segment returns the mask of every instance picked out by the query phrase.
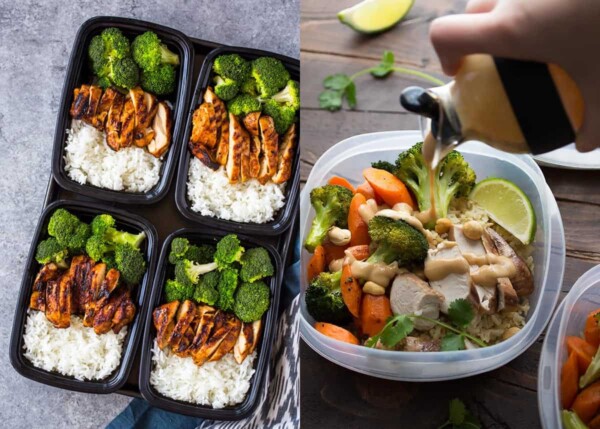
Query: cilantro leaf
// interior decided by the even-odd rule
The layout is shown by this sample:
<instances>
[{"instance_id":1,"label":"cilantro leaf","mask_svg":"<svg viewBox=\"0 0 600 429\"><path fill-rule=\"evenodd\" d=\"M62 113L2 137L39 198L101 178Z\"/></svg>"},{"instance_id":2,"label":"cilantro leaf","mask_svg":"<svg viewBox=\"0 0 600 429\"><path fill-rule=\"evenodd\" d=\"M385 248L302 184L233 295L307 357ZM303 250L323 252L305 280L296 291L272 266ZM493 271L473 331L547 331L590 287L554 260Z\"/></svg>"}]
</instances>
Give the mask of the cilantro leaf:
<instances>
[{"instance_id":1,"label":"cilantro leaf","mask_svg":"<svg viewBox=\"0 0 600 429\"><path fill-rule=\"evenodd\" d=\"M354 82L349 82L351 83L347 85L345 89L345 93L348 104L348 106L352 109L355 107L357 102L356 97L356 86Z\"/></svg>"},{"instance_id":2,"label":"cilantro leaf","mask_svg":"<svg viewBox=\"0 0 600 429\"><path fill-rule=\"evenodd\" d=\"M458 429L481 429L481 422L473 415L467 411L464 422L460 426L459 424Z\"/></svg>"},{"instance_id":3,"label":"cilantro leaf","mask_svg":"<svg viewBox=\"0 0 600 429\"><path fill-rule=\"evenodd\" d=\"M467 411L465 405L460 399L455 398L450 401L449 406L449 422L453 425L458 425L463 423L465 419Z\"/></svg>"},{"instance_id":4,"label":"cilantro leaf","mask_svg":"<svg viewBox=\"0 0 600 429\"><path fill-rule=\"evenodd\" d=\"M393 68L395 60L393 52L389 51L385 51L380 64L372 69L371 72L372 75L377 78L384 78L388 76L392 71L393 73Z\"/></svg>"},{"instance_id":5,"label":"cilantro leaf","mask_svg":"<svg viewBox=\"0 0 600 429\"><path fill-rule=\"evenodd\" d=\"M414 328L413 322L409 316L405 315L397 315L382 330L379 335L382 344L387 347L392 348L407 336Z\"/></svg>"},{"instance_id":6,"label":"cilantro leaf","mask_svg":"<svg viewBox=\"0 0 600 429\"><path fill-rule=\"evenodd\" d=\"M458 327L462 329L466 328L470 324L474 317L474 313L472 305L465 299L457 299L452 302L449 307L448 312L448 317L453 324Z\"/></svg>"},{"instance_id":7,"label":"cilantro leaf","mask_svg":"<svg viewBox=\"0 0 600 429\"><path fill-rule=\"evenodd\" d=\"M450 351L465 350L465 344L464 337L461 335L453 333L448 333L442 338L441 343L441 351Z\"/></svg>"},{"instance_id":8,"label":"cilantro leaf","mask_svg":"<svg viewBox=\"0 0 600 429\"><path fill-rule=\"evenodd\" d=\"M321 108L326 109L332 111L336 111L341 109L342 105L342 99L343 95L342 92L335 90L331 90L329 89L322 92L319 97L319 104Z\"/></svg>"},{"instance_id":9,"label":"cilantro leaf","mask_svg":"<svg viewBox=\"0 0 600 429\"><path fill-rule=\"evenodd\" d=\"M339 74L330 75L324 79L323 84L325 88L334 90L341 91L345 90L348 85L352 84L352 81L348 75L339 73Z\"/></svg>"}]
</instances>

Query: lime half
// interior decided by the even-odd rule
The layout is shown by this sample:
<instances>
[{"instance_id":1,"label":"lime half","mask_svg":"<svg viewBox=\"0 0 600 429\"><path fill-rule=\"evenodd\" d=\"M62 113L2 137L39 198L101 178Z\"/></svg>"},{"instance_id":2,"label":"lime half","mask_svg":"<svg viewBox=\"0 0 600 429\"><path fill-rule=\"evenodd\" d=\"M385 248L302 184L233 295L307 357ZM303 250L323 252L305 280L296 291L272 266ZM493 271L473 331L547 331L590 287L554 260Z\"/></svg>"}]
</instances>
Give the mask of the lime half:
<instances>
[{"instance_id":1,"label":"lime half","mask_svg":"<svg viewBox=\"0 0 600 429\"><path fill-rule=\"evenodd\" d=\"M489 217L525 244L529 244L533 241L536 230L536 216L530 200L524 192L515 184L509 180L497 178L488 178L478 183L471 193L470 198L481 206L488 213Z\"/></svg>"},{"instance_id":2,"label":"lime half","mask_svg":"<svg viewBox=\"0 0 600 429\"><path fill-rule=\"evenodd\" d=\"M415 0L365 0L352 7L340 11L337 16L341 22L360 32L369 34L382 32L391 28L404 18L410 10Z\"/></svg>"}]
</instances>

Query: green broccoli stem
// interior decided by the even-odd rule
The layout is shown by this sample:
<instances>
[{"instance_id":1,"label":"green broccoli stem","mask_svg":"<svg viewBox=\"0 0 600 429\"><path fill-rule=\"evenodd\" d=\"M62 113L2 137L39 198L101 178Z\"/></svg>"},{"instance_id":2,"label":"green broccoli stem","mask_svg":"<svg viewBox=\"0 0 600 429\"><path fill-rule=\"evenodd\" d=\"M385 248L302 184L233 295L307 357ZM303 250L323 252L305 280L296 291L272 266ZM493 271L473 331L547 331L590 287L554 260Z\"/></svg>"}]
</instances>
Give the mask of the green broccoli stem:
<instances>
[{"instance_id":1,"label":"green broccoli stem","mask_svg":"<svg viewBox=\"0 0 600 429\"><path fill-rule=\"evenodd\" d=\"M163 64L166 63L166 64L179 65L179 56L175 53L171 51L163 44L162 46L161 44L161 59Z\"/></svg>"},{"instance_id":2,"label":"green broccoli stem","mask_svg":"<svg viewBox=\"0 0 600 429\"><path fill-rule=\"evenodd\" d=\"M403 67L398 67L396 66L391 68L391 71L414 76L421 78L434 84L438 86L441 86L445 84L444 82L426 73L411 69ZM369 67L371 68L364 69L350 76L350 80L353 81L357 78L366 74L368 74L377 69L377 67Z\"/></svg>"},{"instance_id":3,"label":"green broccoli stem","mask_svg":"<svg viewBox=\"0 0 600 429\"><path fill-rule=\"evenodd\" d=\"M305 241L305 247L308 251L312 253L317 246L321 245L325 238L329 229L332 225L327 217L318 212L314 218L308 235Z\"/></svg>"},{"instance_id":4,"label":"green broccoli stem","mask_svg":"<svg viewBox=\"0 0 600 429\"><path fill-rule=\"evenodd\" d=\"M416 318L436 324L444 328L464 337L467 338L476 344L481 347L487 347L487 344L478 338L469 334L462 330L456 328L444 322L421 315L411 314L410 317Z\"/></svg>"},{"instance_id":5,"label":"green broccoli stem","mask_svg":"<svg viewBox=\"0 0 600 429\"><path fill-rule=\"evenodd\" d=\"M366 261L367 262L372 264L379 263L385 263L386 265L391 263L398 259L397 254L393 249L387 246L380 244L375 251Z\"/></svg>"}]
</instances>

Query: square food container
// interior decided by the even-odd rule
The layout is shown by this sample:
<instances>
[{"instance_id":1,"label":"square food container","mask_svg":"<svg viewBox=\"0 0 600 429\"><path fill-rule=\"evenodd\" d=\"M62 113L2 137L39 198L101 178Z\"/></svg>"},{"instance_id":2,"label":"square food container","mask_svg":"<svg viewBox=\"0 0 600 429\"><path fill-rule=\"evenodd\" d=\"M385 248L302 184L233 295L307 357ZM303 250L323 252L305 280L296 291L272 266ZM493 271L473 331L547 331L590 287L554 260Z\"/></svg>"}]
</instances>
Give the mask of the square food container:
<instances>
[{"instance_id":1,"label":"square food container","mask_svg":"<svg viewBox=\"0 0 600 429\"><path fill-rule=\"evenodd\" d=\"M582 336L587 316L590 312L600 308L600 266L595 266L580 277L566 296L553 318L545 337L539 363L538 378L538 404L541 422L543 427L549 429L563 428L561 420L560 385L561 369L568 356L565 341L566 336Z\"/></svg>"},{"instance_id":2,"label":"square food container","mask_svg":"<svg viewBox=\"0 0 600 429\"><path fill-rule=\"evenodd\" d=\"M185 124L185 111L188 105L194 59L194 51L190 41L183 33L154 23L119 17L95 17L82 24L76 36L69 63L64 84L55 132L52 162L52 174L59 185L64 189L101 200L126 204L153 204L165 196L169 188L177 162L183 129ZM87 48L91 38L107 27L118 27L132 41L134 37L147 31L153 31L170 49L180 56L180 64L177 68L177 79L178 85L174 93L167 97L159 96L159 100L166 100L173 104L172 117L172 138L170 147L163 159L159 181L152 190L141 193L109 190L88 184L80 184L70 178L65 169L64 153L67 139L67 131L70 127L71 121L69 110L73 100L73 90L84 83L90 83L93 75L88 65Z\"/></svg>"},{"instance_id":3,"label":"square food container","mask_svg":"<svg viewBox=\"0 0 600 429\"><path fill-rule=\"evenodd\" d=\"M187 219L209 226L245 234L270 235L278 235L290 227L299 192L300 170L300 132L298 132L298 140L292 165L292 174L285 187L285 204L277 213L272 221L262 224L238 222L206 216L192 210L191 205L187 197L187 188L189 165L193 155L188 148L188 142L191 134L193 113L201 103L206 88L211 84L212 68L215 58L221 55L236 53L246 59L251 60L264 56L269 56L280 60L290 73L292 80L300 81L300 66L299 61L289 57L261 50L238 47L221 47L211 52L204 60L196 85L187 114L185 131L182 140L176 189L176 203L179 210Z\"/></svg>"},{"instance_id":4,"label":"square food container","mask_svg":"<svg viewBox=\"0 0 600 429\"><path fill-rule=\"evenodd\" d=\"M283 266L279 255L274 247L257 239L246 236L238 235L243 247L247 249L255 247L264 247L270 255L276 273L267 281L271 290L271 304L268 310L263 316L263 329L261 334L260 343L257 348L258 356L254 363L255 372L250 381L250 387L243 402L236 405L218 409L169 398L158 392L150 383L150 375L153 368L152 351L156 333L152 318L153 310L162 303L165 282L168 276L173 276L173 267L168 261L168 256L172 240L177 237L183 237L188 238L192 244L214 244L227 233L217 231L209 233L200 230L183 228L173 233L166 238L162 248L154 279L152 291L149 301L149 306L146 316L140 368L139 383L142 396L152 405L173 412L203 418L217 420L240 420L250 415L258 404L269 362L274 336L278 313L280 289L283 276Z\"/></svg>"},{"instance_id":5,"label":"square food container","mask_svg":"<svg viewBox=\"0 0 600 429\"><path fill-rule=\"evenodd\" d=\"M534 292L529 298L531 307L524 328L504 342L481 349L446 352L400 352L375 349L339 342L321 334L313 328L314 319L308 314L303 298L301 302L300 323L300 333L305 342L315 351L330 361L354 371L381 378L406 381L437 381L462 378L489 371L506 364L526 350L539 336L548 322L556 304L562 282L565 262L565 244L562 222L556 202L545 182L542 172L530 156L520 156L503 153L480 143L472 142L461 145L459 149L476 173L479 180L489 177L501 177L513 181L529 196L537 217L537 230L534 245ZM395 131L360 135L345 140L328 150L315 164L301 195L301 236L304 241L314 215L309 200L309 190L324 184L333 175L345 176L354 186L363 183L361 171L375 161L382 160L394 162L400 153L423 139L419 131ZM302 294L307 288L306 269L310 255L304 249L301 256L302 270Z\"/></svg>"},{"instance_id":6,"label":"square food container","mask_svg":"<svg viewBox=\"0 0 600 429\"><path fill-rule=\"evenodd\" d=\"M56 201L44 209L33 237L22 280L14 318L10 346L10 356L11 364L19 374L35 381L64 389L89 393L111 393L117 391L126 382L134 360L143 329L157 256L157 235L154 227L143 218L112 207L90 202ZM132 299L136 306L136 315L134 321L128 325L128 331L123 344L121 364L111 375L104 379L83 381L54 372L50 372L36 367L24 356L24 343L23 339L30 297L34 280L40 268L40 264L35 259L36 248L39 242L48 237L47 226L52 213L59 208L65 208L85 222L90 222L96 214L105 213L111 214L116 221L116 228L136 234L143 231L147 235L141 248L148 268L140 284L133 289Z\"/></svg>"}]
</instances>

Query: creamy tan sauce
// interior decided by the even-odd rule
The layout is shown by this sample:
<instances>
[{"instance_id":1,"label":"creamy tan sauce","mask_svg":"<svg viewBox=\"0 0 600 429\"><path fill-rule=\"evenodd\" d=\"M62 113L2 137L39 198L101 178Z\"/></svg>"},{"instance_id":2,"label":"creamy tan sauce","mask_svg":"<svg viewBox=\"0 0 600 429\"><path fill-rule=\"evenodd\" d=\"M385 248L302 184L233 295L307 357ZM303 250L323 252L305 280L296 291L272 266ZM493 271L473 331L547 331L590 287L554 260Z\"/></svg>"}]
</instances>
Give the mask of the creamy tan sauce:
<instances>
[{"instance_id":1,"label":"creamy tan sauce","mask_svg":"<svg viewBox=\"0 0 600 429\"><path fill-rule=\"evenodd\" d=\"M384 287L387 287L393 278L398 274L406 272L405 269L398 268L398 264L395 262L391 264L387 265L380 263L373 264L361 261L355 261L351 265L351 271L353 276L359 279L376 283Z\"/></svg>"},{"instance_id":2,"label":"creamy tan sauce","mask_svg":"<svg viewBox=\"0 0 600 429\"><path fill-rule=\"evenodd\" d=\"M431 281L437 281L442 280L451 274L463 274L470 271L470 266L467 260L463 257L456 257L454 258L439 258L435 259L427 258L425 262L425 276Z\"/></svg>"}]
</instances>

